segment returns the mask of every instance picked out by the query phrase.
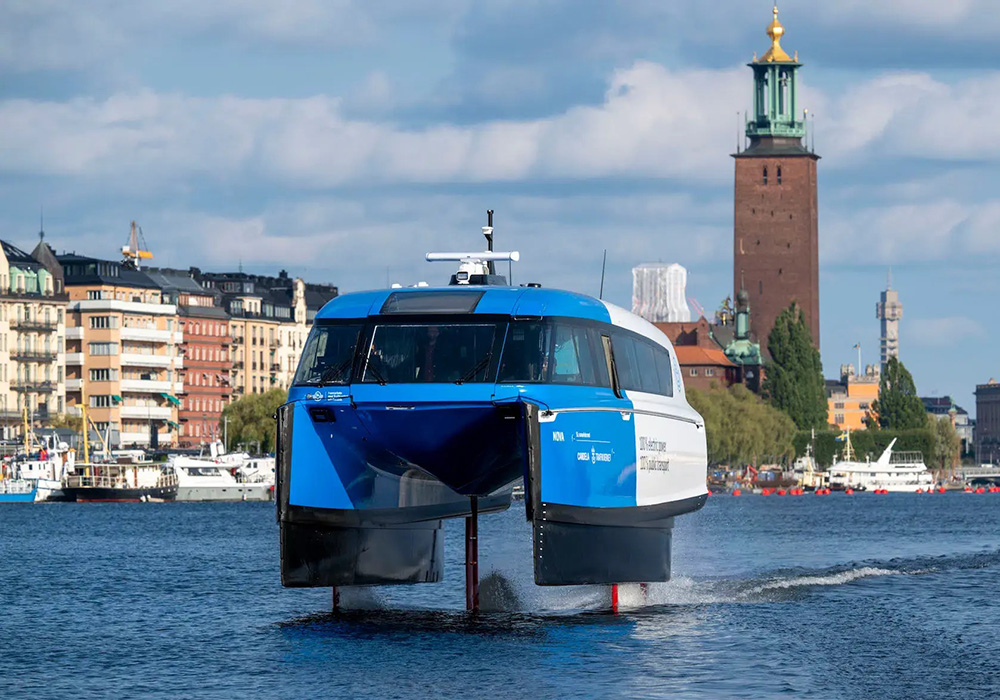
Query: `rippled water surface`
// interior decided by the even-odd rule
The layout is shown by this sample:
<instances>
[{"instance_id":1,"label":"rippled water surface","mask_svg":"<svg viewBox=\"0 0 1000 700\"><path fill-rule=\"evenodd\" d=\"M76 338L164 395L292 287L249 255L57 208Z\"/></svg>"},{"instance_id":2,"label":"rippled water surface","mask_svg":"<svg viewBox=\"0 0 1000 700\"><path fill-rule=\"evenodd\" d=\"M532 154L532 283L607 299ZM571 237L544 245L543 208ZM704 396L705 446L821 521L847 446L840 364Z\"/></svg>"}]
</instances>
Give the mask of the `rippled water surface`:
<instances>
[{"instance_id":1,"label":"rippled water surface","mask_svg":"<svg viewBox=\"0 0 1000 700\"><path fill-rule=\"evenodd\" d=\"M678 519L674 537L674 580L652 586L646 602L613 615L601 611L609 597L604 587L538 588L531 581L530 534L521 506L481 519L481 570L499 572L517 599L484 597L504 610L471 618L463 612L462 523L449 523L445 583L344 593L348 611L331 615L329 590L284 590L279 584L277 530L270 504L11 504L0 509L0 697L185 697L252 698L367 697L640 697L987 698L1000 696L995 660L1000 648L1000 494L711 497L701 512Z\"/></svg>"}]
</instances>

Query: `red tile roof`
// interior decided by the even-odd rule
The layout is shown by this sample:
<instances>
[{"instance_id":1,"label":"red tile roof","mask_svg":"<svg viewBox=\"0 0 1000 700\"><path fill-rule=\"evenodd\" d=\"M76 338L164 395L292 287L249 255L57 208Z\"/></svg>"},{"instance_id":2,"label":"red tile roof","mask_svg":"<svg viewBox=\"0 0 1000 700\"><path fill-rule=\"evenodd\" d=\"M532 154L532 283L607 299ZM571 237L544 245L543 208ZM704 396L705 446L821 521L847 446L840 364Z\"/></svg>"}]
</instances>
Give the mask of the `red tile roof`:
<instances>
[{"instance_id":1,"label":"red tile roof","mask_svg":"<svg viewBox=\"0 0 1000 700\"><path fill-rule=\"evenodd\" d=\"M710 366L733 367L737 366L731 362L721 349L696 346L685 346L681 345L674 348L681 366Z\"/></svg>"}]
</instances>

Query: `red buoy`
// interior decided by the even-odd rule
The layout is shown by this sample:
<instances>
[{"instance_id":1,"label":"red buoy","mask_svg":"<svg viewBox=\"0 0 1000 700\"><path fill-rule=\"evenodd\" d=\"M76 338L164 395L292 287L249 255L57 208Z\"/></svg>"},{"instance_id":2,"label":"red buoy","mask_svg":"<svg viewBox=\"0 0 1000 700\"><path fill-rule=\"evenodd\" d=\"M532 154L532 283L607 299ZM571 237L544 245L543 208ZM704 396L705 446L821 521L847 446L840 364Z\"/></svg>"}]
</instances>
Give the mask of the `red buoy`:
<instances>
[{"instance_id":1,"label":"red buoy","mask_svg":"<svg viewBox=\"0 0 1000 700\"><path fill-rule=\"evenodd\" d=\"M848 488L845 490L845 494L849 495L853 495L854 492L852 488Z\"/></svg>"},{"instance_id":2,"label":"red buoy","mask_svg":"<svg viewBox=\"0 0 1000 700\"><path fill-rule=\"evenodd\" d=\"M732 492L732 496L740 496L741 494L741 490L739 489L734 489Z\"/></svg>"},{"instance_id":3,"label":"red buoy","mask_svg":"<svg viewBox=\"0 0 1000 700\"><path fill-rule=\"evenodd\" d=\"M780 489L777 491L777 495L781 496L785 496L786 495L786 491L784 489Z\"/></svg>"}]
</instances>

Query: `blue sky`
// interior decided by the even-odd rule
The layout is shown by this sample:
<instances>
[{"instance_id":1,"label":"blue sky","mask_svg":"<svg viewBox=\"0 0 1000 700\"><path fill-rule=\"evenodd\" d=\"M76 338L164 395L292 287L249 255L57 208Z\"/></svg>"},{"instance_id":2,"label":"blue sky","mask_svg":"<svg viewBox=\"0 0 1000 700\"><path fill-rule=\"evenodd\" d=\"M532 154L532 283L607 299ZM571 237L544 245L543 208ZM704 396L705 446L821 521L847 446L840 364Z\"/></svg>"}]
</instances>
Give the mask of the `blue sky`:
<instances>
[{"instance_id":1,"label":"blue sky","mask_svg":"<svg viewBox=\"0 0 1000 700\"><path fill-rule=\"evenodd\" d=\"M689 295L711 310L730 292L733 164L739 114L750 106L750 57L767 49L771 3L743 0L684 2L565 0L284 0L177 0L167 3L138 0L6 0L0 7L0 237L29 248L37 239L39 205L45 205L47 239L57 248L113 257L126 239L130 219L138 220L159 265L290 273L353 290L394 282L441 281L450 271L423 263L426 250L478 246L486 208L495 208L498 245L522 251L513 279L597 293L602 250L608 248L607 299L629 306L632 265L650 261L679 262L689 268ZM1000 373L995 354L1000 328L992 319L1000 258L1000 54L996 50L1000 16L987 0L839 0L835 4L788 0L781 5L785 50L800 52L803 105L816 115L815 146L820 155L821 328L824 372L832 378L862 342L865 363L877 361L878 327L874 307L890 266L904 306L900 348L922 394L951 394L972 412L974 386Z\"/></svg>"}]
</instances>

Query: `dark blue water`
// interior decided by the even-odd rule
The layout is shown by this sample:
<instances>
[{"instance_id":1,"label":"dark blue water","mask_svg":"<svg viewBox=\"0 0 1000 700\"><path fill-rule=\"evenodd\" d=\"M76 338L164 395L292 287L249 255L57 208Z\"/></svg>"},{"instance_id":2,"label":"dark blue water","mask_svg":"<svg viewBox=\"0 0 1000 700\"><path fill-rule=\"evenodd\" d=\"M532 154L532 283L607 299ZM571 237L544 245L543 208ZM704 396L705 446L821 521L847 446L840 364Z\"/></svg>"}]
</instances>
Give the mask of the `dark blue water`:
<instances>
[{"instance_id":1,"label":"dark blue water","mask_svg":"<svg viewBox=\"0 0 1000 700\"><path fill-rule=\"evenodd\" d=\"M49 504L5 506L0 511L0 697L196 697L200 698L423 697L636 697L985 698L1000 696L996 658L1000 651L1000 495L950 494L711 498L703 511L677 520L673 582L652 587L647 605L612 615L592 610L607 601L606 591L596 588L540 589L531 584L530 533L521 508L482 519L482 568L502 570L521 597L514 610L470 618L463 613L461 523L449 523L447 580L441 584L379 590L371 600L345 593L345 602L376 608L331 615L329 590L282 590L278 576L277 527L269 504Z\"/></svg>"}]
</instances>

